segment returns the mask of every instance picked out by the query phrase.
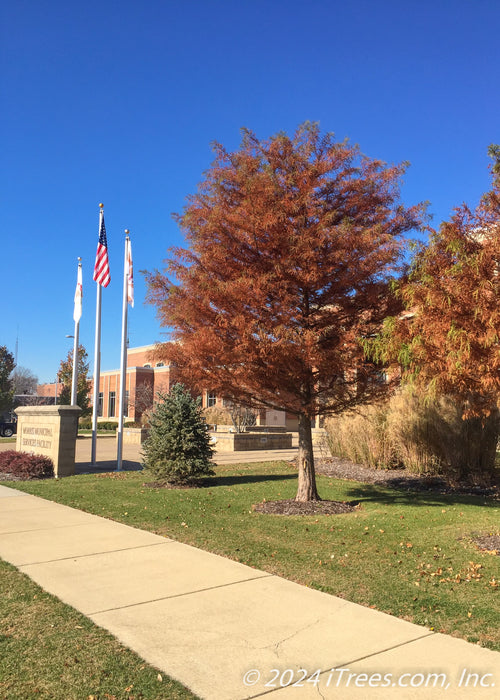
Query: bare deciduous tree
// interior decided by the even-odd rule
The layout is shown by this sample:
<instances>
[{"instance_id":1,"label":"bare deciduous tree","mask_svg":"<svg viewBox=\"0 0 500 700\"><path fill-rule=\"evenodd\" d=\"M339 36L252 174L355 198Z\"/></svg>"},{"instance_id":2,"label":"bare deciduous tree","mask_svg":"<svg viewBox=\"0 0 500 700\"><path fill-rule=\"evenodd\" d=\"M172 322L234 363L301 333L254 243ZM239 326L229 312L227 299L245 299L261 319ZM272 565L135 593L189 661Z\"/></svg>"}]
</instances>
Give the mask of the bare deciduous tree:
<instances>
[{"instance_id":1,"label":"bare deciduous tree","mask_svg":"<svg viewBox=\"0 0 500 700\"><path fill-rule=\"evenodd\" d=\"M11 379L15 395L32 395L36 394L38 382L38 377L28 368L20 366L16 366L11 376Z\"/></svg>"}]
</instances>

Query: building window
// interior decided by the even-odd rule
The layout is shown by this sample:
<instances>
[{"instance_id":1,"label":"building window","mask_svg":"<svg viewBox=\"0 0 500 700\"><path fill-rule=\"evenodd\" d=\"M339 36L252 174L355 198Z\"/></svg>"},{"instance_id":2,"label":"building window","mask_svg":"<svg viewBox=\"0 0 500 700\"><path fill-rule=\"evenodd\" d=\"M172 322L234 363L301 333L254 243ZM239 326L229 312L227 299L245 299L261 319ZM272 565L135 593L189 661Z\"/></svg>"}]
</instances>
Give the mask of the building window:
<instances>
[{"instance_id":1,"label":"building window","mask_svg":"<svg viewBox=\"0 0 500 700\"><path fill-rule=\"evenodd\" d=\"M162 362L160 362L156 364L156 367L163 367L164 365L164 363Z\"/></svg>"},{"instance_id":2,"label":"building window","mask_svg":"<svg viewBox=\"0 0 500 700\"><path fill-rule=\"evenodd\" d=\"M102 418L103 412L103 392L99 392L98 396L97 415Z\"/></svg>"},{"instance_id":3,"label":"building window","mask_svg":"<svg viewBox=\"0 0 500 700\"><path fill-rule=\"evenodd\" d=\"M151 364L144 364L144 368L151 368Z\"/></svg>"},{"instance_id":4,"label":"building window","mask_svg":"<svg viewBox=\"0 0 500 700\"><path fill-rule=\"evenodd\" d=\"M216 394L213 392L207 392L207 407L211 407L216 405Z\"/></svg>"},{"instance_id":5,"label":"building window","mask_svg":"<svg viewBox=\"0 0 500 700\"><path fill-rule=\"evenodd\" d=\"M114 391L110 391L109 394L108 411L108 415L109 417L113 417L115 416L116 396L116 392Z\"/></svg>"}]
</instances>

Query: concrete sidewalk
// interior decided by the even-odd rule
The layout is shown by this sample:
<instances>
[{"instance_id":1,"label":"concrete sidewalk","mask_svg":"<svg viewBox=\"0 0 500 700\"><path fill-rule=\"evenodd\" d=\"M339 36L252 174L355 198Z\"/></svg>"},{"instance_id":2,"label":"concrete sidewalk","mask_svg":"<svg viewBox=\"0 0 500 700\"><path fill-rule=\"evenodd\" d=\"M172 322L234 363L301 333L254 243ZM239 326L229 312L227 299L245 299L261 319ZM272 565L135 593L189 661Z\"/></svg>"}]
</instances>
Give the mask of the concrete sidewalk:
<instances>
[{"instance_id":1,"label":"concrete sidewalk","mask_svg":"<svg viewBox=\"0 0 500 700\"><path fill-rule=\"evenodd\" d=\"M34 579L43 588L88 616L149 662L176 679L206 700L235 700L265 696L272 700L334 698L434 698L446 688L452 698L497 698L500 685L500 654L429 630L177 542L11 489L0 485L0 556Z\"/></svg>"}]
</instances>

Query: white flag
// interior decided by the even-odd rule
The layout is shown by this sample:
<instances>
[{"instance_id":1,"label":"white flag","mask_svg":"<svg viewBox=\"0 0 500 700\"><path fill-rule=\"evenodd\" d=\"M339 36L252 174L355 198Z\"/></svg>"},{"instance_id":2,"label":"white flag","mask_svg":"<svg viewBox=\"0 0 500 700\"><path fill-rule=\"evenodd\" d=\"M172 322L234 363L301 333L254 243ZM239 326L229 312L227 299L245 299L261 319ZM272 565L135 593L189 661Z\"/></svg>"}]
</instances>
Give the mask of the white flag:
<instances>
[{"instance_id":1,"label":"white flag","mask_svg":"<svg viewBox=\"0 0 500 700\"><path fill-rule=\"evenodd\" d=\"M133 271L133 265L132 258L131 243L130 239L127 239L127 299L128 304L133 308L134 306L134 294Z\"/></svg>"},{"instance_id":2,"label":"white flag","mask_svg":"<svg viewBox=\"0 0 500 700\"><path fill-rule=\"evenodd\" d=\"M83 294L82 287L82 266L79 262L78 269L77 278L77 282L74 299L74 312L73 316L75 323L79 322L82 314L82 298Z\"/></svg>"}]
</instances>

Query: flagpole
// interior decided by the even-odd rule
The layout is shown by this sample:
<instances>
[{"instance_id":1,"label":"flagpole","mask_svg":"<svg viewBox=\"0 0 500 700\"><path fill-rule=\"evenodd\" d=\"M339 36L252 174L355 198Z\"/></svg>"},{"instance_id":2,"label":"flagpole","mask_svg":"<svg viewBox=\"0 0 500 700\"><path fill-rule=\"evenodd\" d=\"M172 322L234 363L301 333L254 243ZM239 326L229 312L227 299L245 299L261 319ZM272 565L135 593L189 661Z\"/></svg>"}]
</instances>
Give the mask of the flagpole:
<instances>
[{"instance_id":1,"label":"flagpole","mask_svg":"<svg viewBox=\"0 0 500 700\"><path fill-rule=\"evenodd\" d=\"M77 288L75 295L74 319L75 323L74 336L73 359L72 382L71 401L71 405L77 405L77 392L78 370L78 359L79 337L79 326L82 309L82 268L81 257L78 258Z\"/></svg>"},{"instance_id":2,"label":"flagpole","mask_svg":"<svg viewBox=\"0 0 500 700\"><path fill-rule=\"evenodd\" d=\"M122 327L121 350L120 375L119 414L117 440L117 471L122 471L123 435L124 409L125 405L126 387L127 355L127 333L128 299L129 275L129 243L130 245L129 231L125 229L126 239L125 237L124 271L123 296L122 305Z\"/></svg>"},{"instance_id":3,"label":"flagpole","mask_svg":"<svg viewBox=\"0 0 500 700\"><path fill-rule=\"evenodd\" d=\"M96 466L97 423L98 411L98 404L100 377L100 350L101 328L101 309L102 289L101 284L97 281L96 314L95 339L94 354L94 369L93 392L92 434L91 455L91 462L92 466ZM101 231L101 227L103 216L103 203L99 204L100 209L99 216L99 232Z\"/></svg>"}]
</instances>

